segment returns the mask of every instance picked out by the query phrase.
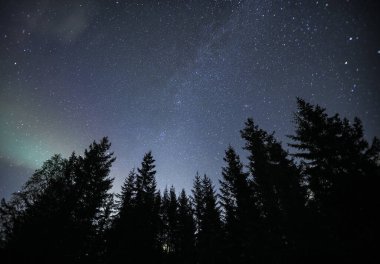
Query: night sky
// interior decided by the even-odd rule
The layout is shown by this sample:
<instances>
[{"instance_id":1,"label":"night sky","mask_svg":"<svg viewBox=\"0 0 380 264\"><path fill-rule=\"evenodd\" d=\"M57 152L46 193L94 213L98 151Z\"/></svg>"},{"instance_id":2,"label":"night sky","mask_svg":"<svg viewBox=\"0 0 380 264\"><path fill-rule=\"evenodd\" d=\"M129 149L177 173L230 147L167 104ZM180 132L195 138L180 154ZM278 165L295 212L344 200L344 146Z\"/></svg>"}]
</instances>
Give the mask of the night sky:
<instances>
[{"instance_id":1,"label":"night sky","mask_svg":"<svg viewBox=\"0 0 380 264\"><path fill-rule=\"evenodd\" d=\"M286 148L287 135L293 133L292 114L296 109L296 95L327 108L330 114L338 112L352 120L355 115L362 119L367 139L380 134L380 1L347 0L321 1L205 1L22 1L1 1L0 8L0 198L18 190L36 168L57 152L66 157L74 150L79 154L93 141L107 135L113 144L112 149L117 157L111 175L115 178L114 191L118 191L124 178L132 168L139 165L145 152L151 150L157 162L157 180L159 189L172 184L178 188L190 188L196 172L208 174L215 182L220 176L225 148L231 143L244 156L239 131L248 117L252 117L264 129L275 132Z\"/></svg>"}]
</instances>

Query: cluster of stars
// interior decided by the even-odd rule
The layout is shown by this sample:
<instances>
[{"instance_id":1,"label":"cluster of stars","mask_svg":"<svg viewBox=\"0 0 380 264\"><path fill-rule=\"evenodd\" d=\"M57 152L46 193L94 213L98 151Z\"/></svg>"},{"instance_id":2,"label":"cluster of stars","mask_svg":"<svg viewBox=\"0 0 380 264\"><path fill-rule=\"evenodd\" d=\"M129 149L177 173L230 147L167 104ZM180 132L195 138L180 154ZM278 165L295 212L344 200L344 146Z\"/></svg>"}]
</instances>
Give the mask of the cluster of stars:
<instances>
[{"instance_id":1,"label":"cluster of stars","mask_svg":"<svg viewBox=\"0 0 380 264\"><path fill-rule=\"evenodd\" d=\"M159 187L172 184L190 189L195 172L206 173L217 183L223 163L224 151L230 143L245 158L239 133L247 117L252 117L264 130L276 131L276 135L285 145L290 140L285 136L293 133L292 117L297 96L326 107L330 113L338 112L351 119L355 116L362 117L368 138L380 132L379 95L380 44L377 33L379 7L371 2L351 1L209 1L196 0L184 3L177 1L133 1L118 1L68 2L59 5L53 2L43 3L26 1L22 5L9 0L0 14L2 20L0 49L4 51L0 56L0 129L0 175L1 197L15 191L31 172L53 153L69 154L74 150L80 153L90 142L108 135L118 158L112 171L117 189L129 170L138 165L145 151L152 150L157 162L157 178Z\"/></svg>"}]
</instances>

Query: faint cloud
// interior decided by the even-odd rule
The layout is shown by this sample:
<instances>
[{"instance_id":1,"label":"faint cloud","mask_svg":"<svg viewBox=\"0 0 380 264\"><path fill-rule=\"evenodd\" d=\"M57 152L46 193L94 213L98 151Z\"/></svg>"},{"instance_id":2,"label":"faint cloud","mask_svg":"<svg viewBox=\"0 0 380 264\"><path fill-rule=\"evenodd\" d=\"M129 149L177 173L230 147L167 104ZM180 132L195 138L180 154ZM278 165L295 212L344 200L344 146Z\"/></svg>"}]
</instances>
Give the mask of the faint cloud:
<instances>
[{"instance_id":1,"label":"faint cloud","mask_svg":"<svg viewBox=\"0 0 380 264\"><path fill-rule=\"evenodd\" d=\"M29 28L32 33L36 33L42 35L48 35L50 38L55 39L65 44L74 42L79 39L81 35L85 32L89 25L92 18L97 12L95 12L97 8L95 4L90 7L86 7L81 5L76 5L74 4L70 6L61 5L56 2L46 1L35 7L26 17Z\"/></svg>"},{"instance_id":2,"label":"faint cloud","mask_svg":"<svg viewBox=\"0 0 380 264\"><path fill-rule=\"evenodd\" d=\"M88 25L88 19L84 11L84 9L76 9L73 13L66 15L68 16L62 19L57 27L57 32L63 42L70 42L74 41L84 32Z\"/></svg>"}]
</instances>

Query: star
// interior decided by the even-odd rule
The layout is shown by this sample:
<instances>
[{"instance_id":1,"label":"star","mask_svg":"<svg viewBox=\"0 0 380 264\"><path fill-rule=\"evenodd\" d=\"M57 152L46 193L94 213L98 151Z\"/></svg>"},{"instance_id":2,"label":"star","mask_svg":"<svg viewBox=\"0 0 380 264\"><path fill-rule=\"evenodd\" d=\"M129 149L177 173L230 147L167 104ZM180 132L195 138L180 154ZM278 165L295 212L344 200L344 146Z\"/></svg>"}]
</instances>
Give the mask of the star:
<instances>
[{"instance_id":1,"label":"star","mask_svg":"<svg viewBox=\"0 0 380 264\"><path fill-rule=\"evenodd\" d=\"M141 156L150 149L157 161L157 187L173 184L177 188L190 188L195 171L212 175L212 179L217 185L220 175L224 151L230 143L242 157L246 157L239 133L248 117L252 117L259 126L271 132L275 130L276 137L287 148L288 136L294 132L293 116L297 97L319 104L332 113L339 112L350 120L357 116L363 119L366 137L370 138L380 131L380 104L378 86L380 82L378 55L380 51L376 37L378 10L376 6L360 13L356 1L283 1L281 5L272 5L267 1L142 1L93 1L91 5L69 1L63 6L54 1L48 1L42 5L24 5L5 0L0 11L2 22L0 65L0 117L1 145L0 162L0 196L8 196L22 185L30 174L56 152L66 157L73 151L80 154L92 141L108 135L117 158L110 175L115 178L113 192L118 192L127 172L141 162ZM10 163L22 165L9 168Z\"/></svg>"}]
</instances>

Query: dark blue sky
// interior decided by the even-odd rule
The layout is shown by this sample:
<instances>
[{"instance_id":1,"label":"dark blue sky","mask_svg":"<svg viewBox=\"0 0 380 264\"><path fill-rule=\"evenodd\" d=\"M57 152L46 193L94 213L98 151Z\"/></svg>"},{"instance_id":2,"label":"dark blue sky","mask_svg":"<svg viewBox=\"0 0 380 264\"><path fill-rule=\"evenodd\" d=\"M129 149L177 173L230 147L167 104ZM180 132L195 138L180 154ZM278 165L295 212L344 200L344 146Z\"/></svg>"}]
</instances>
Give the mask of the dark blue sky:
<instances>
[{"instance_id":1,"label":"dark blue sky","mask_svg":"<svg viewBox=\"0 0 380 264\"><path fill-rule=\"evenodd\" d=\"M367 138L380 134L380 25L378 1L254 1L41 1L2 1L0 7L0 197L7 196L18 189L40 164L56 152L68 156L73 149L80 154L92 141L105 136L110 137L117 160L112 170L116 192L131 168L138 166L145 152L152 150L157 162L157 180L160 188L173 184L178 188L190 188L196 171L207 174L216 182L220 175L224 151L230 143L244 156L239 131L248 117L253 117L262 128L273 131L284 144L288 142L285 136L293 131L292 117L297 96L326 107L330 113L338 112L352 120L355 115L362 118Z\"/></svg>"}]
</instances>

